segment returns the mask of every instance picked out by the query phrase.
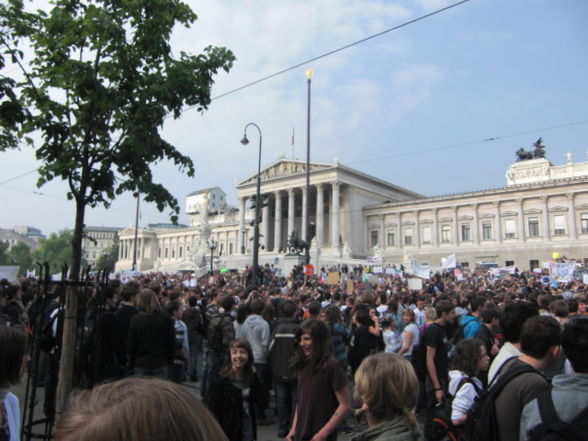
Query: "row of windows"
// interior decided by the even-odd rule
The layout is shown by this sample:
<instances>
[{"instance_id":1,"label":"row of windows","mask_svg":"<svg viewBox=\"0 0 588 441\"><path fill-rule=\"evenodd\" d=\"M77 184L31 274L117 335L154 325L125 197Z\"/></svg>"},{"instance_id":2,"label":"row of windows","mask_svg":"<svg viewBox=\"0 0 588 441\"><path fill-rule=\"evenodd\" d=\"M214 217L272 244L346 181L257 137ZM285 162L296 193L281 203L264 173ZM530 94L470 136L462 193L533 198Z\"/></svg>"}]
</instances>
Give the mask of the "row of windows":
<instances>
[{"instance_id":1,"label":"row of windows","mask_svg":"<svg viewBox=\"0 0 588 441\"><path fill-rule=\"evenodd\" d=\"M167 258L175 259L176 255L175 248L171 249L171 253L168 248L163 248L163 259L169 259ZM224 243L220 243L219 247L215 253L220 253L222 256L224 249ZM178 249L178 258L183 258L183 248L181 245ZM229 254L232 255L234 250L232 242L229 242ZM158 248L158 258L161 259L162 257L162 248ZM190 252L190 248L188 245L186 248L186 253L188 256Z\"/></svg>"},{"instance_id":2,"label":"row of windows","mask_svg":"<svg viewBox=\"0 0 588 441\"><path fill-rule=\"evenodd\" d=\"M567 234L567 227L565 215L556 215L552 217L553 227L553 235L563 235ZM527 223L527 237L541 237L539 217L529 217ZM504 221L504 238L509 239L516 238L517 234L516 219L508 219ZM481 223L481 240L494 240L493 228L493 224L490 220ZM452 243L452 233L450 224L442 224L440 227L440 243ZM470 223L462 223L460 227L460 241L465 242L472 241L471 227ZM421 231L422 235L421 240L422 244L432 244L432 226L424 226ZM413 228L408 227L403 229L403 235L404 245L413 245ZM581 234L588 234L588 213L582 213L580 219ZM395 232L387 232L386 241L386 246L391 247L396 245L396 236ZM378 245L379 241L379 231L373 230L370 237L371 247Z\"/></svg>"}]
</instances>

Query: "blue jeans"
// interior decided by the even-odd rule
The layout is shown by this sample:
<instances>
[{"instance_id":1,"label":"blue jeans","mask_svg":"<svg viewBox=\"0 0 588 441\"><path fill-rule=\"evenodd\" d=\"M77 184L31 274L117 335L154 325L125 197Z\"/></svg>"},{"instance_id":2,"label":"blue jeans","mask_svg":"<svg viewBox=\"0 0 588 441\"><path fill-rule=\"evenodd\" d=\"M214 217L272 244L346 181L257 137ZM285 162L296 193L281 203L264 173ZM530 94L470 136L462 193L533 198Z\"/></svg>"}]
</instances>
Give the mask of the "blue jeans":
<instances>
[{"instance_id":1,"label":"blue jeans","mask_svg":"<svg viewBox=\"0 0 588 441\"><path fill-rule=\"evenodd\" d=\"M214 381L218 375L220 369L221 359L217 351L205 347L204 352L204 364L200 384L201 397L204 402L207 402L207 395Z\"/></svg>"},{"instance_id":2,"label":"blue jeans","mask_svg":"<svg viewBox=\"0 0 588 441\"><path fill-rule=\"evenodd\" d=\"M202 351L202 338L200 335L189 340L189 349L190 353L189 368L188 374L191 379L198 379L198 370L197 365L199 352Z\"/></svg>"},{"instance_id":3,"label":"blue jeans","mask_svg":"<svg viewBox=\"0 0 588 441\"><path fill-rule=\"evenodd\" d=\"M276 382L275 384L277 417L278 421L278 436L281 438L285 437L288 433L290 429L296 408L297 396L297 381L291 381L289 382Z\"/></svg>"}]
</instances>

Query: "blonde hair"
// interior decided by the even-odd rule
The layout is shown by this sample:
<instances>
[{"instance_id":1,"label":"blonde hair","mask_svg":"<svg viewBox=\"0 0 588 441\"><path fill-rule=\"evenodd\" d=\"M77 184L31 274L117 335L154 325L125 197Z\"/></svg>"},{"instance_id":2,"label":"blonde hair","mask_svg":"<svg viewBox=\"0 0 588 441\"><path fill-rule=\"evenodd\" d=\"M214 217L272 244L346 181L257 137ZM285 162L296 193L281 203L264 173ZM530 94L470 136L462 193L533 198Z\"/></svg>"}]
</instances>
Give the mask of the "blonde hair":
<instances>
[{"instance_id":1,"label":"blonde hair","mask_svg":"<svg viewBox=\"0 0 588 441\"><path fill-rule=\"evenodd\" d=\"M355 375L355 398L359 401L366 404L369 412L375 422L385 421L404 414L412 431L417 429L416 417L412 411L415 407L419 388L417 377L410 362L403 357L390 353L379 353L365 358L359 367Z\"/></svg>"},{"instance_id":2,"label":"blonde hair","mask_svg":"<svg viewBox=\"0 0 588 441\"><path fill-rule=\"evenodd\" d=\"M425 321L428 323L435 321L437 318L437 313L435 308L431 306L425 308Z\"/></svg>"},{"instance_id":3,"label":"blonde hair","mask_svg":"<svg viewBox=\"0 0 588 441\"><path fill-rule=\"evenodd\" d=\"M70 397L68 409L59 420L56 428L55 437L57 441L180 441L186 440L197 441L227 441L226 436L211 413L203 406L193 393L174 383L154 378L129 377L125 379L100 385L91 390L86 390L75 393Z\"/></svg>"}]
</instances>

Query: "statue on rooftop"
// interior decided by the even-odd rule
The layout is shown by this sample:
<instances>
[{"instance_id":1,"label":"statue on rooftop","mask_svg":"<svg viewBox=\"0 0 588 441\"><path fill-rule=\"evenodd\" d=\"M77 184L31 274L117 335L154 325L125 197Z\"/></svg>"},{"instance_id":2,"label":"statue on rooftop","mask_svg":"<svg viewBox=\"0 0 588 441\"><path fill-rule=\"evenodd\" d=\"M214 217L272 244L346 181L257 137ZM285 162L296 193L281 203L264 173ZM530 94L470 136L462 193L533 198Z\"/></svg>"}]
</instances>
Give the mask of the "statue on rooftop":
<instances>
[{"instance_id":1,"label":"statue on rooftop","mask_svg":"<svg viewBox=\"0 0 588 441\"><path fill-rule=\"evenodd\" d=\"M517 161L522 161L526 160L535 159L545 158L545 148L542 138L539 138L533 145L535 151L528 151L523 148L521 148L516 151Z\"/></svg>"}]
</instances>

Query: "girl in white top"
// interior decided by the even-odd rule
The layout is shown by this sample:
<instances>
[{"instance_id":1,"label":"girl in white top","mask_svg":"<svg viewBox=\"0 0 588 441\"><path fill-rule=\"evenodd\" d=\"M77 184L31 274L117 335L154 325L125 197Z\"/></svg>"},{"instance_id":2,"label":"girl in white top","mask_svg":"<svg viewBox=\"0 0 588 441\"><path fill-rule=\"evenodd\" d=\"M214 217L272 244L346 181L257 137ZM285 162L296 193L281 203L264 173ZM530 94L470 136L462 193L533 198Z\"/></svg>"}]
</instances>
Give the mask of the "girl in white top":
<instances>
[{"instance_id":1,"label":"girl in white top","mask_svg":"<svg viewBox=\"0 0 588 441\"><path fill-rule=\"evenodd\" d=\"M385 315L382 322L382 326L384 330L382 335L385 346L385 353L394 353L401 347L400 336L396 328L395 323L391 316Z\"/></svg>"},{"instance_id":2,"label":"girl in white top","mask_svg":"<svg viewBox=\"0 0 588 441\"><path fill-rule=\"evenodd\" d=\"M419 329L415 323L415 313L409 307L403 311L402 316L404 327L401 336L401 346L397 353L410 360L414 347L418 344L420 335Z\"/></svg>"},{"instance_id":3,"label":"girl in white top","mask_svg":"<svg viewBox=\"0 0 588 441\"><path fill-rule=\"evenodd\" d=\"M27 352L28 336L23 332L14 328L4 327L0 327L0 435L0 439L6 439L10 441L20 441L20 418L19 401L17 397L9 391L10 387L18 383L24 373L28 359Z\"/></svg>"},{"instance_id":4,"label":"girl in white top","mask_svg":"<svg viewBox=\"0 0 588 441\"><path fill-rule=\"evenodd\" d=\"M452 423L457 426L465 424L468 411L483 388L483 383L476 377L480 371L487 370L489 363L489 357L486 350L485 344L479 339L463 339L457 344L455 353L449 375L450 380L449 385L449 392L453 397L452 410L451 415Z\"/></svg>"}]
</instances>

